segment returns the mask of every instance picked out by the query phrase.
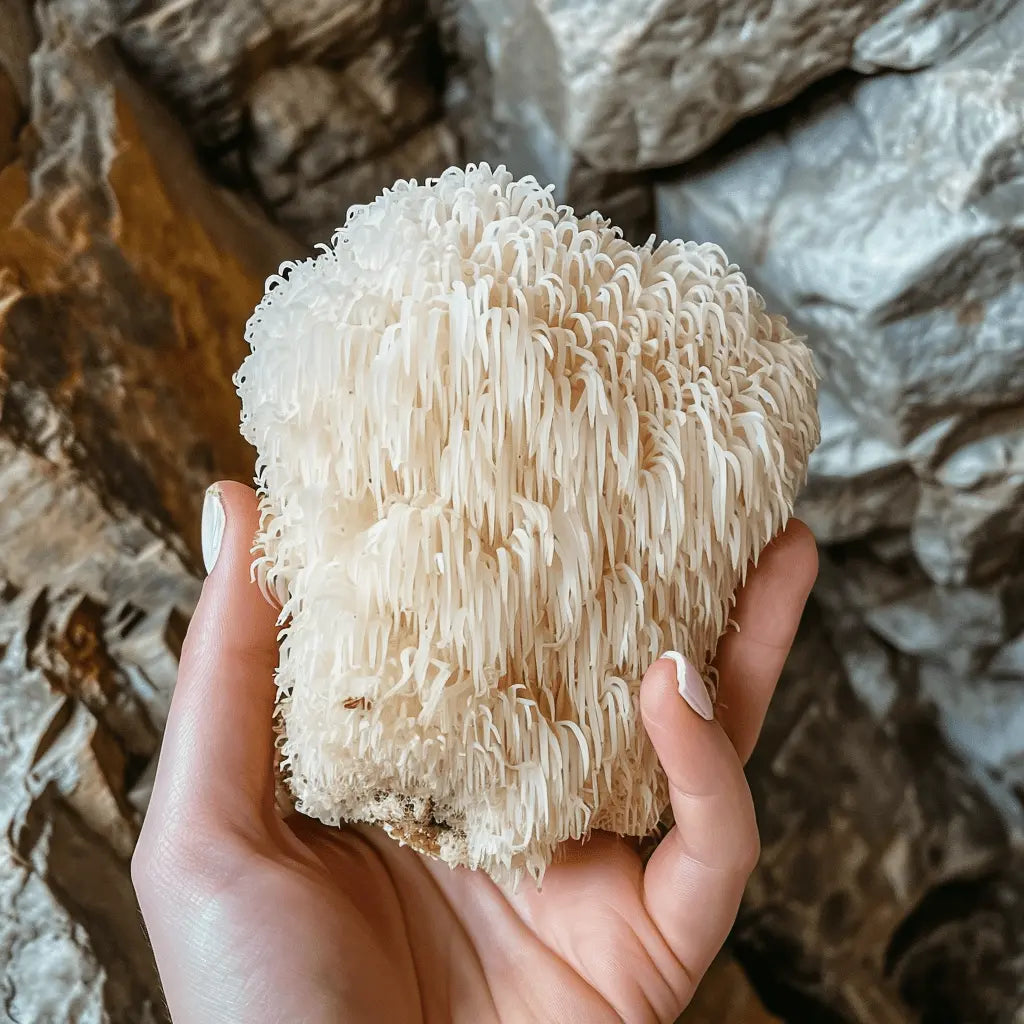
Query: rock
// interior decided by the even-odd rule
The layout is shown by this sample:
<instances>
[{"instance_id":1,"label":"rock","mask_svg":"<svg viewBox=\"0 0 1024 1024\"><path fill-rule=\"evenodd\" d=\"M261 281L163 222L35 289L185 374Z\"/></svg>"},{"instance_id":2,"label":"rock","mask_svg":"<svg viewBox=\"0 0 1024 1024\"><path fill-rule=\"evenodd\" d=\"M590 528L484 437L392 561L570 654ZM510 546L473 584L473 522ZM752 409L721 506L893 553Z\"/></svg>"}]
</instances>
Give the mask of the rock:
<instances>
[{"instance_id":1,"label":"rock","mask_svg":"<svg viewBox=\"0 0 1024 1024\"><path fill-rule=\"evenodd\" d=\"M754 3L749 0L662 0L611 4L585 0L556 4L543 0L449 0L451 38L476 77L490 79L488 119L501 127L501 149L516 170L532 171L564 187L577 161L605 171L629 171L673 165L697 154L743 117L785 103L812 82L846 68L917 67L943 57L998 14L1008 0L948 5L941 0L857 0L837 5L817 0L783 4ZM480 142L473 117L468 127L471 146Z\"/></svg>"},{"instance_id":2,"label":"rock","mask_svg":"<svg viewBox=\"0 0 1024 1024\"><path fill-rule=\"evenodd\" d=\"M835 546L823 558L818 594L829 610L829 629L855 692L885 721L900 694L934 713L949 745L996 788L1011 820L1020 826L1020 808L1013 794L1024 792L1024 721L1021 697L1024 664L1019 655L1024 628L1024 581L1011 574L988 587L937 587L915 563L908 536L902 535L903 545L880 553L856 544Z\"/></svg>"},{"instance_id":3,"label":"rock","mask_svg":"<svg viewBox=\"0 0 1024 1024\"><path fill-rule=\"evenodd\" d=\"M253 184L256 196L281 224L311 242L327 240L344 219L350 204L367 202L398 178L421 178L438 173L456 159L455 138L443 122L440 51L423 0L389 0L301 3L296 0L257 6L243 0L191 0L139 5L112 0L52 0L62 14L92 38L114 37L150 84L182 114L202 155L216 166L218 174L238 186Z\"/></svg>"},{"instance_id":4,"label":"rock","mask_svg":"<svg viewBox=\"0 0 1024 1024\"><path fill-rule=\"evenodd\" d=\"M328 241L335 229L343 224L350 205L368 202L398 179L411 177L420 180L439 173L452 164L455 142L444 124L430 124L394 148L368 161L357 164L326 180L302 186L292 181L285 196L274 207L275 217L301 237L314 241ZM418 169L417 173L409 173L411 168Z\"/></svg>"},{"instance_id":5,"label":"rock","mask_svg":"<svg viewBox=\"0 0 1024 1024\"><path fill-rule=\"evenodd\" d=\"M826 612L798 649L751 767L765 852L738 926L735 950L770 1009L788 1019L871 1021L941 1020L1012 1023L1024 1015L1021 862L1012 838L1024 825L1023 615L1024 361L1024 192L1020 170L1024 156L1024 5L1018 4L942 63L913 74L835 80L828 89L744 128L739 146L724 144L655 189L659 233L717 240L809 337L823 372L821 445L812 460L810 483L798 509L826 545L817 595ZM909 67L920 61L912 38L895 32L886 62ZM930 22L937 39L953 22Z\"/></svg>"},{"instance_id":6,"label":"rock","mask_svg":"<svg viewBox=\"0 0 1024 1024\"><path fill-rule=\"evenodd\" d=\"M243 129L245 91L262 70L271 67L282 44L264 5L224 0L193 0L185 3L159 3L145 6L137 16L131 6L112 21L110 29L131 59L184 117L197 144L210 150L235 142Z\"/></svg>"},{"instance_id":7,"label":"rock","mask_svg":"<svg viewBox=\"0 0 1024 1024\"><path fill-rule=\"evenodd\" d=\"M1010 7L1014 0L964 0L952 3L944 3L933 0L904 0L882 16L857 37L850 66L861 72L869 73L887 69L916 70L946 58Z\"/></svg>"},{"instance_id":8,"label":"rock","mask_svg":"<svg viewBox=\"0 0 1024 1024\"><path fill-rule=\"evenodd\" d=\"M415 26L424 18L420 0L382 0L302 3L297 0L285 0L268 5L252 4L239 0L187 0L183 3L164 0L142 6L117 0L60 0L77 24L95 24L99 33L115 36L147 78L188 117L193 136L202 147L215 149L236 141L245 128L245 104L248 91L264 72L297 63L339 68L364 54L368 48L383 38L402 38L408 26Z\"/></svg>"},{"instance_id":9,"label":"rock","mask_svg":"<svg viewBox=\"0 0 1024 1024\"><path fill-rule=\"evenodd\" d=\"M0 168L4 167L14 158L17 148L17 134L24 115L24 108L13 82L6 71L0 66Z\"/></svg>"},{"instance_id":10,"label":"rock","mask_svg":"<svg viewBox=\"0 0 1024 1024\"><path fill-rule=\"evenodd\" d=\"M140 923L127 868L146 798L145 783L166 715L185 619L198 595L199 510L204 488L217 476L250 477L253 457L237 436L237 405L229 375L243 355L243 322L262 292L262 281L294 247L234 198L209 186L190 154L189 141L104 51L83 46L59 22L49 21L32 64L31 145L0 171L0 551L0 918L0 959L4 964L4 1006L12 1020L131 1023L165 1021L159 985Z\"/></svg>"},{"instance_id":11,"label":"rock","mask_svg":"<svg viewBox=\"0 0 1024 1024\"><path fill-rule=\"evenodd\" d=\"M437 175L455 161L457 146L449 128L438 119L438 99L420 69L398 58L389 41L380 40L340 71L318 65L294 64L264 73L248 94L252 138L246 144L247 158L263 200L280 221L305 238L328 240L336 227L343 225L349 205L368 202L397 179Z\"/></svg>"},{"instance_id":12,"label":"rock","mask_svg":"<svg viewBox=\"0 0 1024 1024\"><path fill-rule=\"evenodd\" d=\"M920 499L921 486L910 465L907 453L899 446L865 431L862 423L840 396L826 384L819 387L819 412L822 425L822 439L814 457L813 473L799 499L798 514L809 524L819 541L834 543L865 536L879 529L908 528L913 521Z\"/></svg>"},{"instance_id":13,"label":"rock","mask_svg":"<svg viewBox=\"0 0 1024 1024\"><path fill-rule=\"evenodd\" d=\"M821 446L812 459L810 485L801 506L820 540L835 545L836 570L821 579L822 598L845 608L903 667L898 689L912 689L923 706L934 706L948 741L983 772L994 772L1011 809L1022 774L1018 718L1004 710L1024 694L1024 676L1010 654L1024 626L1018 614L1024 579L1024 263L1024 4L1018 3L944 62L921 72L834 83L828 90L750 129L751 142L711 153L678 178L657 185L659 232L718 241L809 337L824 375ZM853 680L871 675L853 664L876 665L874 652L851 630L837 640ZM988 665L1004 664L997 681Z\"/></svg>"},{"instance_id":14,"label":"rock","mask_svg":"<svg viewBox=\"0 0 1024 1024\"><path fill-rule=\"evenodd\" d=\"M0 37L0 80L4 72L23 106L28 104L30 87L29 57L35 47L37 36L32 17L29 0L0 0L0 24L5 28ZM0 99L0 110L4 109Z\"/></svg>"},{"instance_id":15,"label":"rock","mask_svg":"<svg viewBox=\"0 0 1024 1024\"><path fill-rule=\"evenodd\" d=\"M916 553L931 578L946 585L969 581L983 582L998 579L1005 567L1024 564L1024 426L1011 398L1008 408L998 407L969 423L958 433L945 458L937 461L933 475L925 477L913 524L913 540Z\"/></svg>"},{"instance_id":16,"label":"rock","mask_svg":"<svg viewBox=\"0 0 1024 1024\"><path fill-rule=\"evenodd\" d=\"M747 892L734 935L734 950L769 1009L787 1020L844 1021L883 1024L933 1020L1013 1024L1024 1011L1024 997L1019 984L1024 967L1024 864L1003 814L969 764L950 752L927 707L905 690L891 703L885 723L855 695L833 651L819 610L811 606L749 768L761 832L763 855Z\"/></svg>"},{"instance_id":17,"label":"rock","mask_svg":"<svg viewBox=\"0 0 1024 1024\"><path fill-rule=\"evenodd\" d=\"M35 44L35 34L27 3L23 0L0 0L0 24L5 28L0 36L0 170L14 158L17 150L17 138L24 119L29 97L29 56Z\"/></svg>"}]
</instances>

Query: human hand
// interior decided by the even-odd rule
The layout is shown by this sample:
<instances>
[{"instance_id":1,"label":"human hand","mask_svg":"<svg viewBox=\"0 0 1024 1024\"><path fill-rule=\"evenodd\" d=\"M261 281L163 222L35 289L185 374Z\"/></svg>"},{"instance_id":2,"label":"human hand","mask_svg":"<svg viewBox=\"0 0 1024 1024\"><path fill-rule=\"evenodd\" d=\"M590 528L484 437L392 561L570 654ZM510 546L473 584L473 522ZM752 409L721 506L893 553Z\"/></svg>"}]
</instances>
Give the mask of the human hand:
<instances>
[{"instance_id":1,"label":"human hand","mask_svg":"<svg viewBox=\"0 0 1024 1024\"><path fill-rule=\"evenodd\" d=\"M236 483L219 487L226 519L223 543L188 632L150 805L131 869L172 1016L178 1024L312 1024L369 1021L537 1022L674 1021L727 936L758 853L757 828L742 765L751 752L817 570L816 549L808 528L795 521L764 553L744 588L733 616L741 628L722 639L717 659L720 701L715 722L702 719L679 696L673 662L655 661L641 685L643 721L669 780L675 825L644 868L632 842L606 833L569 845L547 872L540 892L528 880L509 898L484 874L433 862L369 827L328 828L296 814L284 821L275 811L272 723L277 655L275 614L249 579L250 548L259 517L253 491Z\"/></svg>"}]
</instances>

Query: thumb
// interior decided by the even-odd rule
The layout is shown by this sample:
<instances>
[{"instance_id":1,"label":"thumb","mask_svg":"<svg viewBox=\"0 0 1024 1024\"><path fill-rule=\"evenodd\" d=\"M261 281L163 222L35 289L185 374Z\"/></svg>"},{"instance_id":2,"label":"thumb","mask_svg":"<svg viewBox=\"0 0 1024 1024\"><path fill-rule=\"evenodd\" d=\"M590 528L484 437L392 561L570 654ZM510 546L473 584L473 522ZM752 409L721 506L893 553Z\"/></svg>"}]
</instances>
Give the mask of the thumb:
<instances>
[{"instance_id":1,"label":"thumb","mask_svg":"<svg viewBox=\"0 0 1024 1024\"><path fill-rule=\"evenodd\" d=\"M206 494L203 515L203 556L209 573L184 643L178 678L169 714L148 818L165 816L182 821L214 821L248 830L266 818L274 798L272 717L275 696L274 673L278 658L276 615L251 579L252 547L259 521L258 503L252 488L229 482L213 485Z\"/></svg>"}]
</instances>

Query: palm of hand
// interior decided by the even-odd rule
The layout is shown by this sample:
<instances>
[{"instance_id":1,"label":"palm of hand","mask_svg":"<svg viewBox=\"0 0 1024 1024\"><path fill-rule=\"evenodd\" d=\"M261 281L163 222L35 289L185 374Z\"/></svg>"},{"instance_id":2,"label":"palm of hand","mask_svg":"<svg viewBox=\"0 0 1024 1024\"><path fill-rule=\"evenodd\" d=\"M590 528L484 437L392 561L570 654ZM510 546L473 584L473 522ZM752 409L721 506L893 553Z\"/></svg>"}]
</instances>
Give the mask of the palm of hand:
<instances>
[{"instance_id":1,"label":"palm of hand","mask_svg":"<svg viewBox=\"0 0 1024 1024\"><path fill-rule=\"evenodd\" d=\"M365 826L331 829L296 815L283 822L274 812L270 723L276 655L274 617L248 579L248 548L257 512L251 490L225 487L229 527L217 565L206 586L186 644L151 805L133 864L133 874L171 1011L175 1021L310 1024L343 1021L560 1021L674 1021L727 935L757 852L757 830L742 765L752 747L817 567L814 546L805 527L791 528L762 558L736 609L742 632L723 641L717 660L724 703L715 722L700 719L678 696L673 663L660 659L646 675L640 695L644 724L668 778L676 825L645 866L630 842L601 832L584 844L565 844L538 892L529 880L508 897L482 873L446 867Z\"/></svg>"},{"instance_id":2,"label":"palm of hand","mask_svg":"<svg viewBox=\"0 0 1024 1024\"><path fill-rule=\"evenodd\" d=\"M552 867L540 894L528 882L510 900L482 873L450 869L399 846L375 829L334 830L303 822L297 828L301 843L288 836L265 856L251 859L214 925L220 944L230 934L241 966L234 976L244 980L246 961L273 965L267 984L273 993L297 992L288 1020L464 1021L473 1024L495 1020L588 1022L673 1020L692 987L691 980L644 911L641 860L627 842L605 834L567 852L567 860ZM231 1019L253 1020L269 994L244 983L236 991ZM272 907L273 927L261 928L253 910ZM223 998L223 962L214 981Z\"/></svg>"},{"instance_id":3,"label":"palm of hand","mask_svg":"<svg viewBox=\"0 0 1024 1024\"><path fill-rule=\"evenodd\" d=\"M528 883L509 899L483 873L448 869L368 828L336 830L295 818L261 849L221 847L223 873L218 882L212 856L193 877L210 886L206 901L216 912L191 918L191 949L230 951L192 974L192 996L208 987L221 1019L256 1020L261 1007L288 991L295 996L282 1020L490 1021L672 1021L693 990L693 978L666 943L644 907L643 868L630 843L603 833L586 844L568 844L563 856L552 866L539 893ZM255 985L253 965L262 965Z\"/></svg>"}]
</instances>

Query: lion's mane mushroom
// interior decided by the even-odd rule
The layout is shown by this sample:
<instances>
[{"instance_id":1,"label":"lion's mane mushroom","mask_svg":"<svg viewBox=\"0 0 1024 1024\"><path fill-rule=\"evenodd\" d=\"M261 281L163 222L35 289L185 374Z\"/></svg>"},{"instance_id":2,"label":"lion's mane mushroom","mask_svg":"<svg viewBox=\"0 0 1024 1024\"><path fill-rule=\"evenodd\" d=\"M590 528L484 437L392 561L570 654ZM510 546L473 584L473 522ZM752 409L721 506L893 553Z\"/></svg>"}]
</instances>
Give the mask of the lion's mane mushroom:
<instances>
[{"instance_id":1,"label":"lion's mane mushroom","mask_svg":"<svg viewBox=\"0 0 1024 1024\"><path fill-rule=\"evenodd\" d=\"M282 606L278 714L281 769L299 810L327 823L372 822L424 853L485 870L502 883L517 883L525 870L539 881L559 842L599 829L639 836L654 828L667 802L665 781L638 717L638 680L665 648L684 652L715 685L708 665L749 562L786 522L818 433L811 355L717 247L676 241L634 247L597 214L579 218L534 181L482 166L449 170L428 183L400 182L371 204L351 209L345 225L315 258L285 265L246 326L251 352L237 375L244 436L257 448L262 515L256 575Z\"/></svg>"}]
</instances>

